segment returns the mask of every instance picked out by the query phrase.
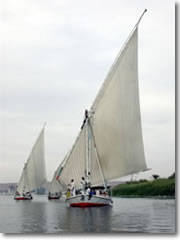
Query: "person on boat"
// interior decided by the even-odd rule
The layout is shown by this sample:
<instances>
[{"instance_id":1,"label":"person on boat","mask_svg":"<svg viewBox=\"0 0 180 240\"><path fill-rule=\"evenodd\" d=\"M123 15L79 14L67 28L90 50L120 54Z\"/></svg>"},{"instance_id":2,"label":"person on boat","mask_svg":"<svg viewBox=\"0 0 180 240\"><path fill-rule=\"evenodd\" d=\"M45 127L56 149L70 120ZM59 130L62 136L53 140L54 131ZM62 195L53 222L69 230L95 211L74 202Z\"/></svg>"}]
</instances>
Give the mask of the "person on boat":
<instances>
[{"instance_id":1,"label":"person on boat","mask_svg":"<svg viewBox=\"0 0 180 240\"><path fill-rule=\"evenodd\" d=\"M94 195L95 195L95 191L89 187L88 187L86 191L86 192L88 195L88 200L90 200L93 194Z\"/></svg>"},{"instance_id":2,"label":"person on boat","mask_svg":"<svg viewBox=\"0 0 180 240\"><path fill-rule=\"evenodd\" d=\"M88 187L86 191L86 194L88 194L88 199L89 201L92 195L92 193L90 187Z\"/></svg>"},{"instance_id":3,"label":"person on boat","mask_svg":"<svg viewBox=\"0 0 180 240\"><path fill-rule=\"evenodd\" d=\"M95 189L91 189L92 195L96 195L96 193Z\"/></svg>"},{"instance_id":4,"label":"person on boat","mask_svg":"<svg viewBox=\"0 0 180 240\"><path fill-rule=\"evenodd\" d=\"M87 185L84 177L83 176L81 181L82 189L82 194L85 195L86 188L86 184Z\"/></svg>"},{"instance_id":5,"label":"person on boat","mask_svg":"<svg viewBox=\"0 0 180 240\"><path fill-rule=\"evenodd\" d=\"M96 194L94 195L100 195L100 191L98 190L96 190Z\"/></svg>"},{"instance_id":6,"label":"person on boat","mask_svg":"<svg viewBox=\"0 0 180 240\"><path fill-rule=\"evenodd\" d=\"M22 195L25 196L25 187L23 187Z\"/></svg>"},{"instance_id":7,"label":"person on boat","mask_svg":"<svg viewBox=\"0 0 180 240\"><path fill-rule=\"evenodd\" d=\"M68 184L67 189L66 196L67 198L71 196L70 185L71 184Z\"/></svg>"},{"instance_id":8,"label":"person on boat","mask_svg":"<svg viewBox=\"0 0 180 240\"><path fill-rule=\"evenodd\" d=\"M86 188L91 188L90 176L90 172L88 172L88 174L86 182Z\"/></svg>"},{"instance_id":9,"label":"person on boat","mask_svg":"<svg viewBox=\"0 0 180 240\"><path fill-rule=\"evenodd\" d=\"M71 191L71 196L75 196L75 190L74 179L71 179L70 189Z\"/></svg>"}]
</instances>

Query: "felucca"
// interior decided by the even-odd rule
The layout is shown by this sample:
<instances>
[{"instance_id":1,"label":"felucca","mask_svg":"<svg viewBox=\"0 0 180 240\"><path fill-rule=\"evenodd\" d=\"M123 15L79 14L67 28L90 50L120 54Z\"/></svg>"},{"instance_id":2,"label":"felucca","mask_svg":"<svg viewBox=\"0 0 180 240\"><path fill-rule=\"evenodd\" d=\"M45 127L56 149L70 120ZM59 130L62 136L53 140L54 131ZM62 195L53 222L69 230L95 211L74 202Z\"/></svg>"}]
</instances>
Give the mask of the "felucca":
<instances>
[{"instance_id":1,"label":"felucca","mask_svg":"<svg viewBox=\"0 0 180 240\"><path fill-rule=\"evenodd\" d=\"M69 183L74 183L68 189L66 201L70 206L75 207L108 206L112 204L112 200L108 190L108 182L121 177L147 170L143 142L140 110L138 80L138 29L139 23L146 10L145 10L134 28L114 62L104 82L89 111L86 110L84 121L78 136L70 152L65 159L64 164L59 167L56 177L63 190L65 191ZM89 185L83 183L84 179ZM72 189L75 188L76 192Z\"/></svg>"},{"instance_id":2,"label":"felucca","mask_svg":"<svg viewBox=\"0 0 180 240\"><path fill-rule=\"evenodd\" d=\"M31 192L35 190L39 187L43 185L47 181L46 178L45 157L44 148L44 127L43 127L34 145L27 161L24 166L21 177L17 186L16 192L14 198L16 200L31 200L32 198Z\"/></svg>"}]
</instances>

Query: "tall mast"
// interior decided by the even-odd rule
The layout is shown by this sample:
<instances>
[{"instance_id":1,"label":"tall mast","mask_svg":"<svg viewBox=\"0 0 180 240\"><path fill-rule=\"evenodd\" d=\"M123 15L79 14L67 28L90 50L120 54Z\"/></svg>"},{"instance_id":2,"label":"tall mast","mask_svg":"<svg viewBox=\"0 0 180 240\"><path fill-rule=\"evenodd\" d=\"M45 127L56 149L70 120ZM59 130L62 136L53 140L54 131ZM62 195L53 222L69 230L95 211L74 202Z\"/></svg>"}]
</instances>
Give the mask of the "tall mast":
<instances>
[{"instance_id":1,"label":"tall mast","mask_svg":"<svg viewBox=\"0 0 180 240\"><path fill-rule=\"evenodd\" d=\"M91 171L92 159L91 150L92 140L90 128L90 121L88 117L88 178L90 178L90 175L89 175ZM90 179L89 180L90 182Z\"/></svg>"},{"instance_id":2,"label":"tall mast","mask_svg":"<svg viewBox=\"0 0 180 240\"><path fill-rule=\"evenodd\" d=\"M100 162L99 156L97 150L94 136L92 127L89 119L88 118L89 127L91 134L94 147L95 153L95 155L97 162L100 172L102 180L103 180L104 188L107 189L107 187L104 176Z\"/></svg>"},{"instance_id":3,"label":"tall mast","mask_svg":"<svg viewBox=\"0 0 180 240\"><path fill-rule=\"evenodd\" d=\"M88 119L86 119L86 125L85 123L86 133L86 152L85 167L85 178L87 179L88 178L89 166L89 159L90 161L89 156L89 143L88 128Z\"/></svg>"},{"instance_id":4,"label":"tall mast","mask_svg":"<svg viewBox=\"0 0 180 240\"><path fill-rule=\"evenodd\" d=\"M90 178L89 172L90 174L91 158L91 145L90 138L89 121L89 115L88 110L85 110L85 118L83 124L83 126L80 128L82 129L84 125L85 128L85 142L86 140L85 147L85 176L86 180L90 181L89 176Z\"/></svg>"}]
</instances>

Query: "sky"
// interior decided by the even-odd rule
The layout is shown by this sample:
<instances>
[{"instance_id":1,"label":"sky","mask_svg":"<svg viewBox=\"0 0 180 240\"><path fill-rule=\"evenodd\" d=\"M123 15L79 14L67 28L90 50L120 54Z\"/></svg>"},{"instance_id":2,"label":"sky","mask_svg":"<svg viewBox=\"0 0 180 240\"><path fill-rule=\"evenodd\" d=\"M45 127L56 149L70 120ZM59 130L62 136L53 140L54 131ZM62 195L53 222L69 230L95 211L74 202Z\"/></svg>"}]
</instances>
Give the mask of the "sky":
<instances>
[{"instance_id":1,"label":"sky","mask_svg":"<svg viewBox=\"0 0 180 240\"><path fill-rule=\"evenodd\" d=\"M20 177L22 170L37 137L45 122L47 122L45 130L45 146L47 177L50 181L54 172L74 142L82 123L85 109L89 109L111 66L116 56L145 8L148 10L144 16L139 26L139 86L144 147L147 165L151 169L146 175L158 174L163 177L167 177L175 171L175 43L175 3L171 0L125 0L52 0L32 0L26 1L0 0L0 101L0 182L17 182Z\"/></svg>"}]
</instances>

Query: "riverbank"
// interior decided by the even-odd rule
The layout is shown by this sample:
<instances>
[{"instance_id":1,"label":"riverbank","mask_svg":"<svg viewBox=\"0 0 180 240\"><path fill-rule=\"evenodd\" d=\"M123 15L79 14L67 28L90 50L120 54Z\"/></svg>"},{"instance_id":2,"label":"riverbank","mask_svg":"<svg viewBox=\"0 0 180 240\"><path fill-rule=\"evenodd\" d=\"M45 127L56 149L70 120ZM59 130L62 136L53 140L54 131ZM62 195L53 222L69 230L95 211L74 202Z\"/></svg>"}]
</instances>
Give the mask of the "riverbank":
<instances>
[{"instance_id":1,"label":"riverbank","mask_svg":"<svg viewBox=\"0 0 180 240\"><path fill-rule=\"evenodd\" d=\"M112 189L112 196L117 197L143 197L162 198L175 198L175 178L172 178L168 179L158 179L151 181L145 180L141 180L137 182L129 182L122 184L120 184Z\"/></svg>"}]
</instances>

